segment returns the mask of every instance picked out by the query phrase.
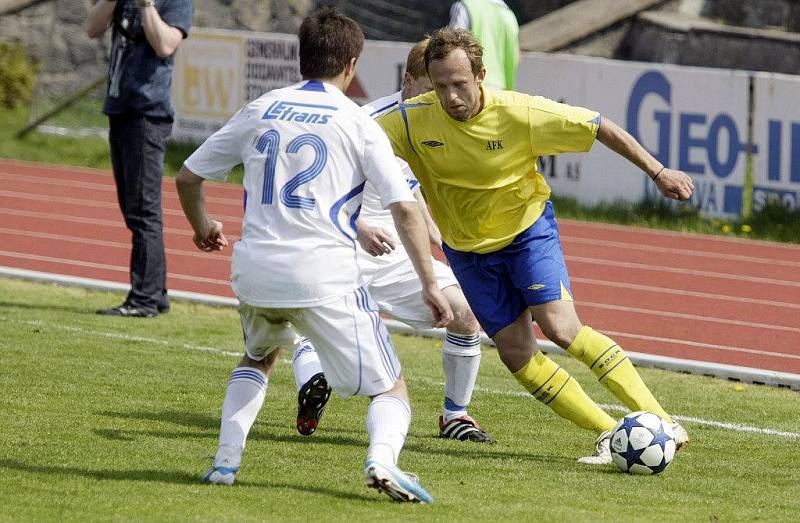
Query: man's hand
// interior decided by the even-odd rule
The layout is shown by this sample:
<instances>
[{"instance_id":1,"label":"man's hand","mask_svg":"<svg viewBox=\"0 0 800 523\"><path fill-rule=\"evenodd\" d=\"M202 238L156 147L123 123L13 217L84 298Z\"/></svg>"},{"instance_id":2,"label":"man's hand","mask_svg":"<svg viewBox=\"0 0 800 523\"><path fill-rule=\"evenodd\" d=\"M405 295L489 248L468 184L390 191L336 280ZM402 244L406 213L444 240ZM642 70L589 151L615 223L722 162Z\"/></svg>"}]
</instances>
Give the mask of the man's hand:
<instances>
[{"instance_id":1,"label":"man's hand","mask_svg":"<svg viewBox=\"0 0 800 523\"><path fill-rule=\"evenodd\" d=\"M694 187L692 178L682 171L664 168L656 176L654 181L661 192L667 198L684 201L689 199L693 193Z\"/></svg>"},{"instance_id":2,"label":"man's hand","mask_svg":"<svg viewBox=\"0 0 800 523\"><path fill-rule=\"evenodd\" d=\"M361 247L368 253L373 256L379 256L390 253L395 249L396 245L394 240L389 232L379 227L374 227L369 225L362 221L358 221L357 226L357 239Z\"/></svg>"},{"instance_id":3,"label":"man's hand","mask_svg":"<svg viewBox=\"0 0 800 523\"><path fill-rule=\"evenodd\" d=\"M228 243L226 238L222 232L222 223L215 220L209 220L204 230L196 231L193 237L193 240L198 249L206 252L221 251Z\"/></svg>"},{"instance_id":4,"label":"man's hand","mask_svg":"<svg viewBox=\"0 0 800 523\"><path fill-rule=\"evenodd\" d=\"M448 301L437 285L423 286L422 293L424 302L429 306L433 314L434 320L431 327L445 327L453 320L454 316Z\"/></svg>"}]
</instances>

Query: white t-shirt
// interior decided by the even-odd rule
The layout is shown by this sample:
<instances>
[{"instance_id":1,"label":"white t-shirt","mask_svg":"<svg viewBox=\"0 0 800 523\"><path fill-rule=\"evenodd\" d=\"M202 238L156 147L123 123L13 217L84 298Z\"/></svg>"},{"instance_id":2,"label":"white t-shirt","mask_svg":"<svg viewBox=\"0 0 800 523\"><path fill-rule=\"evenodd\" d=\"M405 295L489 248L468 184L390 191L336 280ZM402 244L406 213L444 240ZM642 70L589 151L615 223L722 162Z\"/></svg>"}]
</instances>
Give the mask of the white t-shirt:
<instances>
[{"instance_id":1,"label":"white t-shirt","mask_svg":"<svg viewBox=\"0 0 800 523\"><path fill-rule=\"evenodd\" d=\"M379 194L373 184L368 181L365 187L360 218L373 226L378 226L390 232L395 239L399 238L391 213L382 206ZM397 108L402 99L402 91L383 97L363 106L362 110L375 120L382 115ZM419 189L419 184L409 166L403 159L395 157L412 192Z\"/></svg>"},{"instance_id":2,"label":"white t-shirt","mask_svg":"<svg viewBox=\"0 0 800 523\"><path fill-rule=\"evenodd\" d=\"M233 166L244 162L245 207L241 240L234 246L232 260L232 287L240 301L255 306L269 308L309 307L325 304L354 291L362 282L356 261L355 222L358 214L365 182L369 180L379 196L381 208L400 201L414 201L388 140L381 129L366 113L334 86L316 81L303 81L298 84L266 93L240 110L229 122L201 145L184 163L190 171L206 179L223 179Z\"/></svg>"}]
</instances>

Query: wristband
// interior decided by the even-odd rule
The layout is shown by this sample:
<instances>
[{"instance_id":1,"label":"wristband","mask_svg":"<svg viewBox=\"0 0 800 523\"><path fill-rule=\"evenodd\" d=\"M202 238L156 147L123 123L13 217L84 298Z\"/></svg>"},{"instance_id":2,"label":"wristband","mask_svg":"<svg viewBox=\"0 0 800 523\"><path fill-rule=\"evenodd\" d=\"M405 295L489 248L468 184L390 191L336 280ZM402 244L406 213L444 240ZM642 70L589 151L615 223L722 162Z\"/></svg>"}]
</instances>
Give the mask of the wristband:
<instances>
[{"instance_id":1,"label":"wristband","mask_svg":"<svg viewBox=\"0 0 800 523\"><path fill-rule=\"evenodd\" d=\"M153 0L139 0L138 4L140 8L153 7L155 7L155 1Z\"/></svg>"},{"instance_id":2,"label":"wristband","mask_svg":"<svg viewBox=\"0 0 800 523\"><path fill-rule=\"evenodd\" d=\"M663 171L666 167L665 166L661 166L663 167L650 179L655 182L658 177Z\"/></svg>"}]
</instances>

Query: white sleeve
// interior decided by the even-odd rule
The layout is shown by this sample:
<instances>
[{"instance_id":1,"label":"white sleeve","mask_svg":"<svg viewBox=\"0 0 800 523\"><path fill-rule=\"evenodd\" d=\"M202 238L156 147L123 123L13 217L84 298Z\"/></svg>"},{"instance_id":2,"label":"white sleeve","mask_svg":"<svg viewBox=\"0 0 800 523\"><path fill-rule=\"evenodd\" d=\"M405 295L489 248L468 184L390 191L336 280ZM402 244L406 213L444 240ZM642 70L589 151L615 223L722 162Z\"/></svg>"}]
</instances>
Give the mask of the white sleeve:
<instances>
[{"instance_id":1,"label":"white sleeve","mask_svg":"<svg viewBox=\"0 0 800 523\"><path fill-rule=\"evenodd\" d=\"M242 162L242 150L249 138L249 134L253 126L254 113L249 106L245 106L238 112L220 129L211 136L185 160L184 165L193 173L203 178L221 180L225 178L232 168Z\"/></svg>"},{"instance_id":2,"label":"white sleeve","mask_svg":"<svg viewBox=\"0 0 800 523\"><path fill-rule=\"evenodd\" d=\"M470 30L470 19L468 11L462 2L458 1L453 4L450 11L450 18L448 26L452 28L461 28Z\"/></svg>"},{"instance_id":3,"label":"white sleeve","mask_svg":"<svg viewBox=\"0 0 800 523\"><path fill-rule=\"evenodd\" d=\"M396 160L405 178L412 193L419 188L419 183L409 165L405 160L399 157L395 157Z\"/></svg>"},{"instance_id":4,"label":"white sleeve","mask_svg":"<svg viewBox=\"0 0 800 523\"><path fill-rule=\"evenodd\" d=\"M393 203L403 201L412 202L416 201L412 194L406 175L392 149L390 142L379 125L370 118L365 116L362 120L364 127L364 147L362 151L362 168L365 176L371 182L379 196L384 209Z\"/></svg>"}]
</instances>

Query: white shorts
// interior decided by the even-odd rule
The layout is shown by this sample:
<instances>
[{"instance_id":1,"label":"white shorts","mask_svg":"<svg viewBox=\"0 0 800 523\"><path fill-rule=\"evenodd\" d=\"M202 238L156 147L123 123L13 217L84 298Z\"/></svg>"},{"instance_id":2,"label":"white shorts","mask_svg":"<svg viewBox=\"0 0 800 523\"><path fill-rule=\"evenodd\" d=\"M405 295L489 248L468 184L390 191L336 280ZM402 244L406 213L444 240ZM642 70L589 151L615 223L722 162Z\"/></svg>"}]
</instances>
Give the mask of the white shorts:
<instances>
[{"instance_id":1,"label":"white shorts","mask_svg":"<svg viewBox=\"0 0 800 523\"><path fill-rule=\"evenodd\" d=\"M342 396L358 395L373 396L389 390L400 376L401 367L388 332L379 315L378 307L363 287L329 304L315 307L290 309L260 308L241 303L239 310L247 353L250 358L261 361L278 347L292 347L297 337L292 325L312 342L318 354L323 371L330 386Z\"/></svg>"},{"instance_id":2,"label":"white shorts","mask_svg":"<svg viewBox=\"0 0 800 523\"><path fill-rule=\"evenodd\" d=\"M396 250L384 256L374 257L359 248L358 261L362 276L366 278L368 291L382 312L415 328L431 328L433 320L432 312L422 299L422 288L421 283L410 259L402 245L398 243ZM433 267L440 289L459 284L450 267L436 259L432 259Z\"/></svg>"}]
</instances>

